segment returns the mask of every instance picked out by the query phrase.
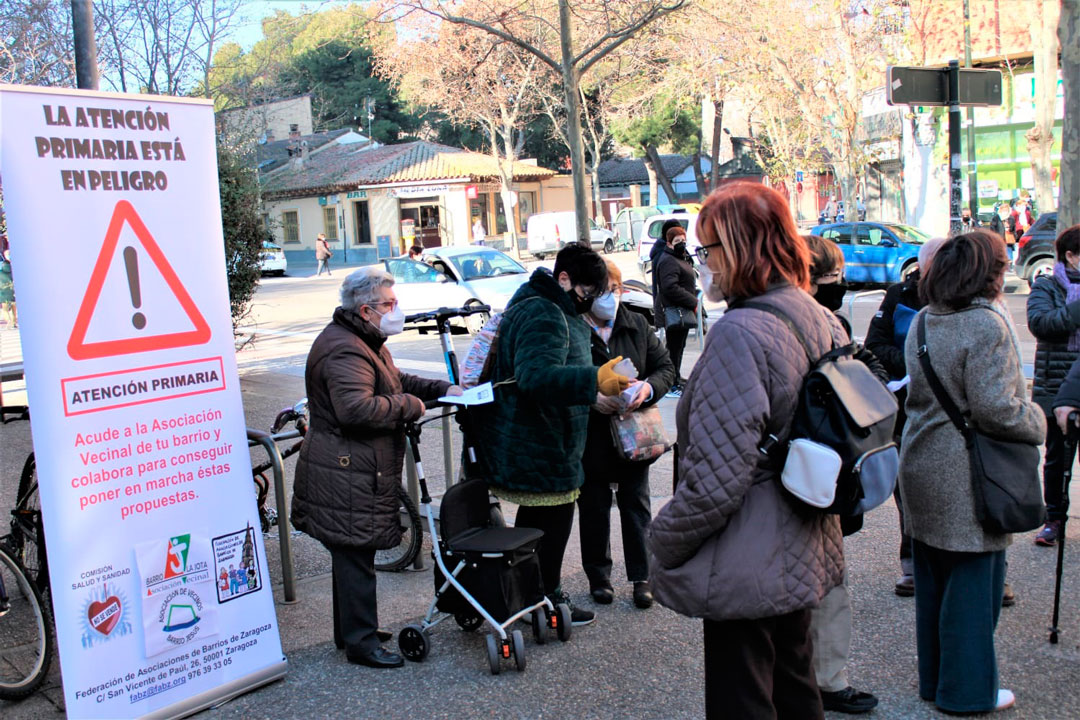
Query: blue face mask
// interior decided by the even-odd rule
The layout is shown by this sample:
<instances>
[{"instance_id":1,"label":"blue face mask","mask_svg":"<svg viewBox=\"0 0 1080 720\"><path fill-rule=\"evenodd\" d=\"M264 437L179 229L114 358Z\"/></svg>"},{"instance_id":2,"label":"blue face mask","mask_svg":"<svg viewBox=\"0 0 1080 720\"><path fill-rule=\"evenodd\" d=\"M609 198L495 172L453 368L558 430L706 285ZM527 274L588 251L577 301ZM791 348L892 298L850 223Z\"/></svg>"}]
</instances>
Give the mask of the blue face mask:
<instances>
[{"instance_id":1,"label":"blue face mask","mask_svg":"<svg viewBox=\"0 0 1080 720\"><path fill-rule=\"evenodd\" d=\"M592 305L591 312L597 319L609 321L613 321L617 312L619 301L616 293L609 292L595 299Z\"/></svg>"}]
</instances>

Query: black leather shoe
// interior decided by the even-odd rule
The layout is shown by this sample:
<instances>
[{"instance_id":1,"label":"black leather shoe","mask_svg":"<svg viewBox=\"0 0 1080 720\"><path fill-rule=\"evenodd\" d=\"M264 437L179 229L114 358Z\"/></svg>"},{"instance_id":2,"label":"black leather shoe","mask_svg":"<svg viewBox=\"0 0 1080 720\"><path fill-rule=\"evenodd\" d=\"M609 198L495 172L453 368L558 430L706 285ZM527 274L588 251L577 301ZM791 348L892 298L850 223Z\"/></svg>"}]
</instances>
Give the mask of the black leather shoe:
<instances>
[{"instance_id":1,"label":"black leather shoe","mask_svg":"<svg viewBox=\"0 0 1080 720\"><path fill-rule=\"evenodd\" d=\"M381 628L376 630L376 636L379 642L388 642L393 638L394 634L392 631Z\"/></svg>"},{"instance_id":2,"label":"black leather shoe","mask_svg":"<svg viewBox=\"0 0 1080 720\"><path fill-rule=\"evenodd\" d=\"M612 604L614 597L613 587L607 586L601 587L594 587L590 592L593 601L599 604Z\"/></svg>"},{"instance_id":3,"label":"black leather shoe","mask_svg":"<svg viewBox=\"0 0 1080 720\"><path fill-rule=\"evenodd\" d=\"M372 652L365 654L347 654L347 658L350 663L362 665L375 668L396 668L404 666L404 660L401 655L388 651L382 647L378 647Z\"/></svg>"},{"instance_id":4,"label":"black leather shoe","mask_svg":"<svg viewBox=\"0 0 1080 720\"><path fill-rule=\"evenodd\" d=\"M635 606L641 609L648 609L653 605L654 599L650 584L646 581L639 581L633 583L633 597Z\"/></svg>"},{"instance_id":5,"label":"black leather shoe","mask_svg":"<svg viewBox=\"0 0 1080 720\"><path fill-rule=\"evenodd\" d=\"M860 714L869 712L877 706L878 700L873 694L859 691L849 686L843 690L835 692L820 691L825 710L851 714Z\"/></svg>"}]
</instances>

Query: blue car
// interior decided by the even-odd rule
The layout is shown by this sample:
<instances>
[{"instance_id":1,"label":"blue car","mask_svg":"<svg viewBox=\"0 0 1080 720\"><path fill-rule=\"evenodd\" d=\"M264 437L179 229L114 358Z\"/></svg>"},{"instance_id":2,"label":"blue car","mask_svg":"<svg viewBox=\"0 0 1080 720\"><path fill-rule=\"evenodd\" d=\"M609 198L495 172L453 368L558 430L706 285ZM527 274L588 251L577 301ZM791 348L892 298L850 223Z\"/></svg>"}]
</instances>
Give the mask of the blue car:
<instances>
[{"instance_id":1,"label":"blue car","mask_svg":"<svg viewBox=\"0 0 1080 720\"><path fill-rule=\"evenodd\" d=\"M842 249L845 260L845 278L849 283L892 284L905 280L917 267L917 255L921 245L930 239L929 235L911 226L889 223L867 222L820 224L811 230L812 234L832 240Z\"/></svg>"}]
</instances>

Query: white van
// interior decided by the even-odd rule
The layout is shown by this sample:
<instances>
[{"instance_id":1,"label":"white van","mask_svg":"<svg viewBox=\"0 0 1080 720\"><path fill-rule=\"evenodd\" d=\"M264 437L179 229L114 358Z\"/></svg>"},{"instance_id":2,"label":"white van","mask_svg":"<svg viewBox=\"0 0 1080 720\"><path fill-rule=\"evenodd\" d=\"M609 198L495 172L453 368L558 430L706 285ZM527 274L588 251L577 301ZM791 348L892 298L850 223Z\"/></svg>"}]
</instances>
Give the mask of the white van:
<instances>
[{"instance_id":1,"label":"white van","mask_svg":"<svg viewBox=\"0 0 1080 720\"><path fill-rule=\"evenodd\" d=\"M687 232L687 249L692 254L700 244L696 235L698 213L679 213L671 214L656 215L646 218L642 226L638 240L638 258L637 263L643 277L648 281L651 270L650 253L656 241L665 242L661 237L662 226L669 220L676 220Z\"/></svg>"},{"instance_id":2,"label":"white van","mask_svg":"<svg viewBox=\"0 0 1080 720\"><path fill-rule=\"evenodd\" d=\"M571 211L537 213L529 217L527 225L527 251L536 258L541 259L548 255L553 255L568 244L576 241L576 231L575 212ZM614 233L599 226L590 218L589 221L591 246L594 250L609 253L614 251Z\"/></svg>"}]
</instances>

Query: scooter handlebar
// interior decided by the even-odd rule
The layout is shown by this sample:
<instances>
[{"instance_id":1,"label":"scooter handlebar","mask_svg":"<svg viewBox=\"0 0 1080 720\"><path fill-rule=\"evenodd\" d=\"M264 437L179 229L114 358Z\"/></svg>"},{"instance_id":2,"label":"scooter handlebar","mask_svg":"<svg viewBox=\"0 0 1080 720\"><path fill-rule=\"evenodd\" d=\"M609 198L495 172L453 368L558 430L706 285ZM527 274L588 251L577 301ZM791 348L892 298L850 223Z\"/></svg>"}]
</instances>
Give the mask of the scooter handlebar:
<instances>
[{"instance_id":1,"label":"scooter handlebar","mask_svg":"<svg viewBox=\"0 0 1080 720\"><path fill-rule=\"evenodd\" d=\"M491 312L491 306L482 304L474 304L468 306L456 308L444 307L431 311L411 314L405 317L405 322L410 323L438 321L454 317L463 317L475 314Z\"/></svg>"}]
</instances>

